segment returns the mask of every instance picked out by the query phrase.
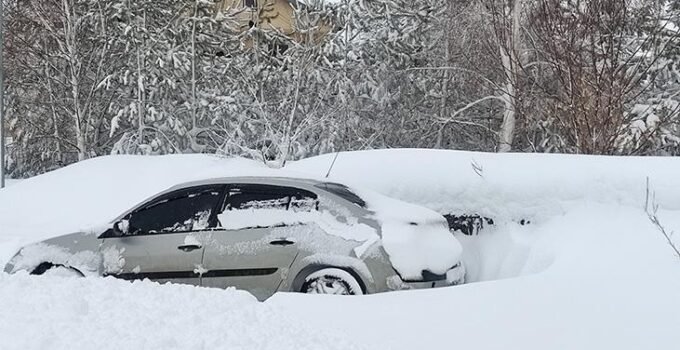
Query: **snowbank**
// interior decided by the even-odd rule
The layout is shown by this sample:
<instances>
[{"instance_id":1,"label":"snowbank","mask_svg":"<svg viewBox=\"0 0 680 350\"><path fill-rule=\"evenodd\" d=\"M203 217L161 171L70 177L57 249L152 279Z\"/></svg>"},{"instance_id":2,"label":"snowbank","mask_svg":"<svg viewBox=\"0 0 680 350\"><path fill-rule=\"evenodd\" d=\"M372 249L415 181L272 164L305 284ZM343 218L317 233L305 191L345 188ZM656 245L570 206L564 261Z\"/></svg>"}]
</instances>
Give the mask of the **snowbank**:
<instances>
[{"instance_id":1,"label":"snowbank","mask_svg":"<svg viewBox=\"0 0 680 350\"><path fill-rule=\"evenodd\" d=\"M285 349L359 349L346 336L336 331L331 332L319 330L298 319L287 317L285 312L276 306L260 303L248 293L234 290L209 289L178 285L161 285L146 281L131 283L110 278L66 278L42 276L38 278L22 274L11 276L0 272L0 348L7 350L56 349L268 349L276 350Z\"/></svg>"},{"instance_id":2,"label":"snowbank","mask_svg":"<svg viewBox=\"0 0 680 350\"><path fill-rule=\"evenodd\" d=\"M662 209L671 213L680 210L680 186L676 186L680 172L680 158L666 157L620 157L547 154L507 154L415 149L394 149L339 153L331 172L331 178L360 187L369 188L388 196L424 206L444 214L476 214L492 218L494 225L487 225L480 236L455 235L463 246L463 258L468 268L467 281L486 281L521 276L542 271L551 265L547 263L531 265L529 260L536 247L537 240L545 236L545 224L581 208L585 204L598 204L632 208L649 223L644 211L649 181L652 200ZM328 154L299 161L289 165L290 170L309 173L313 176L321 176L326 174L337 154ZM545 251L543 260L551 261L553 254ZM656 239L662 237L658 232L647 232ZM680 236L673 239L680 245ZM666 214L668 219L676 214ZM531 224L521 225L522 220Z\"/></svg>"},{"instance_id":3,"label":"snowbank","mask_svg":"<svg viewBox=\"0 0 680 350\"><path fill-rule=\"evenodd\" d=\"M525 275L520 277L431 290L398 292L357 298L330 298L289 294L277 294L267 303L288 309L289 313L301 317L321 309L327 314L343 316L322 318L317 324L328 329L344 331L369 348L380 349L443 349L454 348L477 349L614 349L621 350L653 349L672 350L678 347L680 320L680 262L640 210L630 207L595 204L584 204L527 231L509 234L518 240L524 239L529 247L522 258ZM667 221L669 226L680 229L680 219ZM506 233L497 232L493 238L507 239ZM483 263L494 264L493 260L481 259Z\"/></svg>"},{"instance_id":4,"label":"snowbank","mask_svg":"<svg viewBox=\"0 0 680 350\"><path fill-rule=\"evenodd\" d=\"M351 348L346 339L371 349L460 348L481 349L648 349L676 350L680 323L680 261L643 211L648 176L661 209L658 216L668 231L680 232L680 186L676 186L680 167L679 158L637 158L479 153L417 150L388 150L341 153L330 178L369 188L446 213L476 213L494 218L495 224L476 236L460 236L471 281L486 281L441 289L398 292L350 298L281 294L260 305L245 293L178 286L161 286L147 282L130 284L109 279L62 280L0 275L0 348L80 347L161 348ZM211 157L139 158L135 171L111 168L111 175L93 179L86 173L78 174L77 165L0 191L0 257L14 251L22 238L8 235L8 222L27 234L49 226L48 217L65 216L72 227L82 225L83 216L99 220L109 216L88 203L101 203L100 193L83 197L80 212L70 213L60 199L76 193L105 190L110 208L126 209L131 204L116 195L122 183L134 180L139 200L180 177L190 178L241 166L253 172L274 171L244 160L218 161ZM334 154L291 163L285 171L325 176ZM13 209L14 201L45 197L38 215ZM74 179L55 189L56 175ZM523 226L516 221L521 218L530 218L532 224Z\"/></svg>"},{"instance_id":5,"label":"snowbank","mask_svg":"<svg viewBox=\"0 0 680 350\"><path fill-rule=\"evenodd\" d=\"M22 180L9 179L5 179L5 184L7 187L15 184L20 182Z\"/></svg>"},{"instance_id":6,"label":"snowbank","mask_svg":"<svg viewBox=\"0 0 680 350\"><path fill-rule=\"evenodd\" d=\"M657 201L663 208L680 210L680 186L676 186L680 173L680 158L664 157L621 157L533 154L501 154L438 150L396 149L386 150L344 152L339 155L331 172L331 177L357 186L369 188L395 198L422 205L442 213L460 213L479 214L494 218L536 219L564 213L565 205L573 201L585 201L640 206L644 204L647 176L656 194ZM287 167L291 170L325 176L336 154L328 154L292 163Z\"/></svg>"},{"instance_id":7,"label":"snowbank","mask_svg":"<svg viewBox=\"0 0 680 350\"><path fill-rule=\"evenodd\" d=\"M451 237L446 220L439 214L423 207L403 202L366 190L358 190L357 194L367 201L368 209L375 212L374 217L382 225L382 243L385 250L388 254L393 265L403 278L409 280L417 280L421 278L423 269L438 274L444 274L461 261L462 248L459 242Z\"/></svg>"},{"instance_id":8,"label":"snowbank","mask_svg":"<svg viewBox=\"0 0 680 350\"><path fill-rule=\"evenodd\" d=\"M680 232L680 188L677 183L680 166L680 158L653 158L481 153L425 150L379 150L340 153L330 177L407 201L427 206L442 213L479 214L493 218L496 224L485 228L479 236L457 236L463 245L469 280L482 282L451 288L328 301L323 298L279 294L269 303L288 307L291 313L300 315L322 307L332 313L340 310L361 316L361 323L351 317L331 318L321 323L330 329L342 329L371 347L404 349L461 347L475 349L675 349L680 339L676 333L680 323L680 261L661 234L651 223L644 210L648 178L660 209L658 215L668 231ZM290 167L295 170L325 175L335 155L326 155L297 162ZM386 327L366 328L366 324L386 323ZM519 225L519 219L531 219L531 225Z\"/></svg>"}]
</instances>

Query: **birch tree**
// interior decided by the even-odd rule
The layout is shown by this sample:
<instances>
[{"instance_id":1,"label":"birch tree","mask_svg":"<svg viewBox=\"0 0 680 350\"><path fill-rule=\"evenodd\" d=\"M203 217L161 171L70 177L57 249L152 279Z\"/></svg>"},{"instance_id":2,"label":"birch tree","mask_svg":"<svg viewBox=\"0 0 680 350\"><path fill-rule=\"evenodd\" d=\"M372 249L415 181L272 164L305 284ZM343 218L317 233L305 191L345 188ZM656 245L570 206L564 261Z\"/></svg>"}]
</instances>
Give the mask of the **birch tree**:
<instances>
[{"instance_id":1,"label":"birch tree","mask_svg":"<svg viewBox=\"0 0 680 350\"><path fill-rule=\"evenodd\" d=\"M19 100L11 100L8 112L10 123L18 133L18 142L26 142L28 150L23 150L38 157L36 161L44 158L51 150L49 145L41 142L34 144L27 137L31 134L40 139L51 139L56 150L56 161L52 160L52 164L68 161L69 155L74 155L75 160L82 160L96 153L100 140L100 131L106 119L106 112L110 102L109 94L99 87L109 72L108 60L110 47L107 39L106 4L92 1L76 0L63 0L56 2L42 2L31 0L23 0L16 3L9 9L7 41L11 43L7 48L8 63L17 72L8 78L8 91L25 92L16 96ZM26 108L25 103L35 103L46 108L27 111L29 116L13 114Z\"/></svg>"}]
</instances>

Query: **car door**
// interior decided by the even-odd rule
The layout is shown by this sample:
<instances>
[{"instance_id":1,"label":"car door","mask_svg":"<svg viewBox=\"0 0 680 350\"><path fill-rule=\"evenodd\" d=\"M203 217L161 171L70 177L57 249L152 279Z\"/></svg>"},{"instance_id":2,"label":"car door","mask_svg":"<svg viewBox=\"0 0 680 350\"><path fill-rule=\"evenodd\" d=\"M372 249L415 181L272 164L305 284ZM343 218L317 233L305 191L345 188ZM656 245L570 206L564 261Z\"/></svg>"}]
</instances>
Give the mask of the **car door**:
<instances>
[{"instance_id":1,"label":"car door","mask_svg":"<svg viewBox=\"0 0 680 350\"><path fill-rule=\"evenodd\" d=\"M216 225L216 210L223 204L224 185L210 185L186 188L163 195L149 202L127 216L123 222L127 227L124 232L111 230L106 234L100 251L102 255L104 274L125 279L148 279L160 282L168 282L200 285L201 264L204 250L204 243L209 240L211 231Z\"/></svg>"},{"instance_id":2,"label":"car door","mask_svg":"<svg viewBox=\"0 0 680 350\"><path fill-rule=\"evenodd\" d=\"M294 218L295 213L317 206L316 194L296 188L266 185L244 184L227 187L225 204L218 217L217 230L212 234L213 243L206 246L204 261L204 266L207 271L203 276L202 286L226 288L231 286L249 291L261 300L268 298L277 290L297 255L298 247L296 240L291 238L290 230L295 230L299 224Z\"/></svg>"}]
</instances>

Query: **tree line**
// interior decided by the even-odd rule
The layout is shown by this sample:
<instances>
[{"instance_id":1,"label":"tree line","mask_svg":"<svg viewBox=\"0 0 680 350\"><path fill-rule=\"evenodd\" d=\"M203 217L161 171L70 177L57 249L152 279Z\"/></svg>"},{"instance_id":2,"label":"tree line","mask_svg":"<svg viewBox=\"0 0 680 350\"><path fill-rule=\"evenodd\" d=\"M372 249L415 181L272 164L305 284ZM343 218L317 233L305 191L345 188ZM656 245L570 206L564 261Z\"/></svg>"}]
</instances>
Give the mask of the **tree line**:
<instances>
[{"instance_id":1,"label":"tree line","mask_svg":"<svg viewBox=\"0 0 680 350\"><path fill-rule=\"evenodd\" d=\"M221 11L221 0L17 0L6 3L5 28L6 117L11 140L6 165L13 177L31 176L98 155L117 154L211 153L244 156L282 167L286 161L329 152L378 148L405 147L500 151L633 155L680 155L679 97L680 3L662 0L356 0L333 1L313 0L295 2L295 37L254 25L244 30L233 13ZM317 36L321 26L331 27L327 34Z\"/></svg>"}]
</instances>

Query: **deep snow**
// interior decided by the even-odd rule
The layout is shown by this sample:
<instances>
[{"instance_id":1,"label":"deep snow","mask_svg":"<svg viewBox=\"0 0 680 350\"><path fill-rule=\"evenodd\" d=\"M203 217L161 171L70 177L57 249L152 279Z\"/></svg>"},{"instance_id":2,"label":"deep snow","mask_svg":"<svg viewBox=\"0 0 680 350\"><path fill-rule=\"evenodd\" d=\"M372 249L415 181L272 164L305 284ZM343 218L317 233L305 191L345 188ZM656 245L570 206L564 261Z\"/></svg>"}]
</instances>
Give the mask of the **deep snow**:
<instances>
[{"instance_id":1,"label":"deep snow","mask_svg":"<svg viewBox=\"0 0 680 350\"><path fill-rule=\"evenodd\" d=\"M540 218L563 214L565 205L572 201L606 203L630 206L639 206L644 203L647 177L657 193L657 202L665 209L680 210L680 189L677 180L680 175L680 157L618 157L539 154L501 154L457 151L398 149L340 153L332 169L330 176L361 187L369 188L392 197L423 205L442 213L474 213L496 218L525 218L531 215ZM336 154L328 154L296 162L288 166L289 170L309 172L317 176L325 176Z\"/></svg>"},{"instance_id":2,"label":"deep snow","mask_svg":"<svg viewBox=\"0 0 680 350\"><path fill-rule=\"evenodd\" d=\"M659 217L669 231L680 231L680 188L677 184L680 158L635 158L481 153L416 150L387 150L340 154L330 177L365 187L446 213L477 213L494 218L495 225L486 227L479 236L461 236L470 279L481 282L433 290L408 291L349 298L290 294L278 294L262 305L240 292L95 279L66 280L0 274L0 348L40 348L47 344L67 347L68 340L77 339L72 347L174 348L210 348L224 341L224 348L350 348L349 342L373 349L453 348L486 349L676 349L680 343L680 261L647 217L644 208L647 176L660 206ZM116 193L127 180L143 191L150 186L166 186L162 174L170 170L190 177L225 170L211 161L186 156L186 169L173 166L162 157L149 157L121 177L60 179L58 171L0 190L0 261L6 261L31 232L48 226L50 221L29 213L21 220L6 213L16 213L15 200L46 197L41 206L45 213L70 218L69 224L78 227L92 223L82 221L84 212L89 219L108 216L95 208L100 193ZM287 171L325 176L334 154L292 163ZM79 192L95 191L90 200L65 203L52 197L68 198L75 185ZM139 175L158 175L154 183L134 183ZM158 340L140 336L161 332ZM520 226L519 219L531 219L531 225ZM186 346L193 335L202 339ZM235 159L248 169L252 163ZM128 205L113 200L112 206ZM41 332L27 331L38 326ZM113 187L100 188L102 182Z\"/></svg>"},{"instance_id":3,"label":"deep snow","mask_svg":"<svg viewBox=\"0 0 680 350\"><path fill-rule=\"evenodd\" d=\"M677 349L680 339L680 297L680 261L652 228L647 219L637 208L594 204L586 204L554 218L539 226L512 229L508 232L483 233L478 239L509 241L523 248L496 242L486 245L480 252L486 255L477 260L485 274L494 278L516 276L520 277L475 283L449 288L411 292L400 292L356 298L334 299L287 294L275 295L268 303L286 308L290 314L302 317L312 311L322 309L331 314L342 312L352 316L325 319L316 324L334 330L342 330L370 348L423 349L463 348L468 349ZM672 223L680 229L680 219Z\"/></svg>"},{"instance_id":4,"label":"deep snow","mask_svg":"<svg viewBox=\"0 0 680 350\"><path fill-rule=\"evenodd\" d=\"M127 282L110 278L67 278L42 276L38 279L22 273L17 275L0 274L0 348L4 350L57 349L210 349L319 349L319 344L329 344L328 349L358 349L349 338L337 331L326 332L288 315L276 306L258 302L252 295L243 291L200 288L180 285L160 285L147 281Z\"/></svg>"},{"instance_id":5,"label":"deep snow","mask_svg":"<svg viewBox=\"0 0 680 350\"><path fill-rule=\"evenodd\" d=\"M8 186L15 184L20 182L20 180L10 179L5 179L5 185Z\"/></svg>"}]
</instances>

